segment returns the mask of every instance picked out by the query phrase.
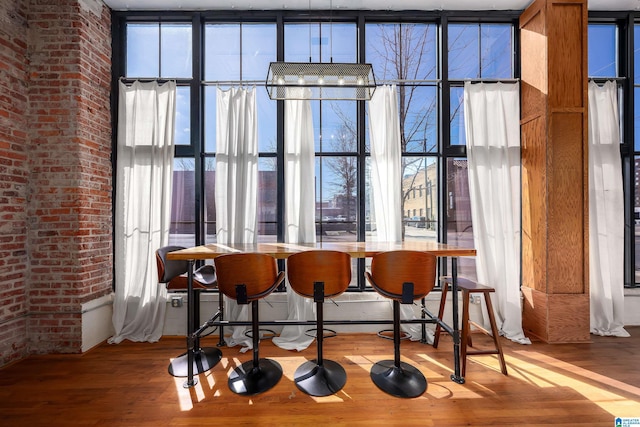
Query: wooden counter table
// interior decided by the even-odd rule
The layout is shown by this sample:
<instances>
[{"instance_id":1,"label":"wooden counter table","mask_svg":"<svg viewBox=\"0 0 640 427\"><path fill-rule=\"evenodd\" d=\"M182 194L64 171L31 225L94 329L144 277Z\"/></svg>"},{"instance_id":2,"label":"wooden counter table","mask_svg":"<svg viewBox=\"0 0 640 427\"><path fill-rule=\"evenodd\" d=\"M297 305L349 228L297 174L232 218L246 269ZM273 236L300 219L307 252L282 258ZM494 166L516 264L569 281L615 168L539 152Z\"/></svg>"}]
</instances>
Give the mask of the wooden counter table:
<instances>
[{"instance_id":1,"label":"wooden counter table","mask_svg":"<svg viewBox=\"0 0 640 427\"><path fill-rule=\"evenodd\" d=\"M303 251L316 249L342 251L347 253L354 258L363 258L372 257L381 252L397 250L410 250L428 252L440 257L451 257L452 295L452 305L453 317L451 326L444 324L441 319L437 319L446 331L450 331L453 338L454 373L450 378L455 382L464 384L464 379L460 374L460 337L458 321L457 274L457 258L461 256L476 256L476 250L472 248L464 248L426 240L424 241L386 242L324 242L313 244L270 243L242 244L226 244L214 243L180 250L167 254L167 260L185 260L189 261L187 342L188 374L184 387L190 387L198 383L193 379L194 343L194 332L191 320L193 316L193 294L192 277L195 260L202 260L213 259L220 255L232 253L260 253L270 255L277 259L285 259L292 254ZM358 321L346 321L343 323L353 323Z\"/></svg>"}]
</instances>

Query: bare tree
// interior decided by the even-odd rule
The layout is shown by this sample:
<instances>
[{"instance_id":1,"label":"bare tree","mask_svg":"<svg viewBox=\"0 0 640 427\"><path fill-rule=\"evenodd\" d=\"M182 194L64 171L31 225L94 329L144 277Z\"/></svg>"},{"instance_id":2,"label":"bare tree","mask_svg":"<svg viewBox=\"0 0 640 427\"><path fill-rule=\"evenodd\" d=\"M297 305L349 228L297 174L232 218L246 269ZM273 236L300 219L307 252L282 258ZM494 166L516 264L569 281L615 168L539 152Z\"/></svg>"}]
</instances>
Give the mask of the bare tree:
<instances>
[{"instance_id":1,"label":"bare tree","mask_svg":"<svg viewBox=\"0 0 640 427\"><path fill-rule=\"evenodd\" d=\"M328 165L335 177L332 184L336 190L336 196L341 199L342 205L345 209L346 219L350 221L355 219L357 206L356 201L357 171L357 158L354 156L339 156L328 159ZM338 152L347 152L352 150L356 140L356 133L354 127L349 126L349 122L343 122L339 130L338 134L332 145L332 149Z\"/></svg>"},{"instance_id":2,"label":"bare tree","mask_svg":"<svg viewBox=\"0 0 640 427\"><path fill-rule=\"evenodd\" d=\"M434 86L429 89L435 93L427 103L424 99L425 81L436 77L436 25L408 24L380 24L378 27L379 41L370 44L376 66L382 67L376 70L384 80L398 81L399 112L401 147L402 152L413 151L435 151L438 139L429 140L429 134L438 134L430 131L437 127L436 119L437 100ZM416 179L420 176L418 172L426 167L424 157L416 158L402 157L403 191L401 206L402 216L405 217L405 202L416 189Z\"/></svg>"}]
</instances>

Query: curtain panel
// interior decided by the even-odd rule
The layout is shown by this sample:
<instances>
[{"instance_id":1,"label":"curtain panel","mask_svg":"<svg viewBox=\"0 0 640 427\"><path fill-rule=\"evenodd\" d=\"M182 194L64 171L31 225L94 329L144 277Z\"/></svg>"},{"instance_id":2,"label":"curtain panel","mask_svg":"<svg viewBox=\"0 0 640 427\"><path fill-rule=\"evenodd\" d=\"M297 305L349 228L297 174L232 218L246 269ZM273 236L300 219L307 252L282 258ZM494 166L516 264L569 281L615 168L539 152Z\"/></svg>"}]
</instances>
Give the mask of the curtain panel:
<instances>
[{"instance_id":1,"label":"curtain panel","mask_svg":"<svg viewBox=\"0 0 640 427\"><path fill-rule=\"evenodd\" d=\"M285 183L285 243L316 243L315 214L315 194L314 181L315 175L314 140L311 102L307 99L285 101L284 169ZM289 325L282 328L281 334L273 339L273 343L284 349L301 351L305 349L313 342L313 338L305 334L306 326ZM312 299L301 297L287 285L288 320L315 320L314 305ZM306 88L286 88L290 91L300 91L296 98L310 98L312 92Z\"/></svg>"},{"instance_id":2,"label":"curtain panel","mask_svg":"<svg viewBox=\"0 0 640 427\"><path fill-rule=\"evenodd\" d=\"M513 341L524 344L531 344L522 329L522 320L520 282L521 219L520 152L520 113L519 84L488 83L474 83L466 82L464 88L464 108L469 185L474 241L477 250L476 265L478 282L495 287L494 304L495 317L500 334ZM488 328L488 316L483 302L483 324Z\"/></svg>"},{"instance_id":3,"label":"curtain panel","mask_svg":"<svg viewBox=\"0 0 640 427\"><path fill-rule=\"evenodd\" d=\"M232 88L226 91L218 88L216 92L216 160L215 191L217 235L217 243L257 243L258 155L256 89ZM231 338L227 340L228 346L242 345L242 352L252 348L252 340L244 334L248 327L234 326L229 328L231 332ZM225 300L226 318L230 320L248 321L248 306L239 304L234 300Z\"/></svg>"},{"instance_id":4,"label":"curtain panel","mask_svg":"<svg viewBox=\"0 0 640 427\"><path fill-rule=\"evenodd\" d=\"M589 121L589 262L590 292L590 332L599 335L625 337L630 336L624 328L624 200L620 151L619 116L618 111L617 88L614 82L608 81L601 88L594 82L590 82L588 89Z\"/></svg>"},{"instance_id":5,"label":"curtain panel","mask_svg":"<svg viewBox=\"0 0 640 427\"><path fill-rule=\"evenodd\" d=\"M369 123L371 150L371 179L373 206L373 215L376 226L376 240L383 241L402 242L402 199L403 195L402 180L400 119L398 107L397 89L395 85L384 85L377 88L369 103ZM402 324L401 329L414 341L420 340L422 328L417 324ZM403 304L399 307L401 319L408 320L416 318L413 305ZM431 330L427 330L427 340L432 342L433 334ZM389 307L393 304L389 301Z\"/></svg>"},{"instance_id":6,"label":"curtain panel","mask_svg":"<svg viewBox=\"0 0 640 427\"><path fill-rule=\"evenodd\" d=\"M115 282L116 286L113 316L115 335L109 339L109 343L118 343L125 339L133 341L158 341L162 335L166 306L166 290L163 284L159 285L155 257L155 250L168 244L171 209L171 196L173 168L175 110L176 106L176 86L174 81L160 85L156 82L143 83L135 81L130 87L120 81L118 114L114 244L115 248Z\"/></svg>"}]
</instances>

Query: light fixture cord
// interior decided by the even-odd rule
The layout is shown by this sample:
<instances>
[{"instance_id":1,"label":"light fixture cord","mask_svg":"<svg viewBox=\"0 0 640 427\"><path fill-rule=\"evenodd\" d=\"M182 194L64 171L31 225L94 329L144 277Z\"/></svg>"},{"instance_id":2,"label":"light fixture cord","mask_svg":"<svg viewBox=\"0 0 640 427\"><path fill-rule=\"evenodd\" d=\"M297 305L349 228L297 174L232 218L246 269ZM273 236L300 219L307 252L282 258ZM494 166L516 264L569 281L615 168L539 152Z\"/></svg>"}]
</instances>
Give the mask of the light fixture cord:
<instances>
[{"instance_id":1,"label":"light fixture cord","mask_svg":"<svg viewBox=\"0 0 640 427\"><path fill-rule=\"evenodd\" d=\"M333 39L333 34L332 29L333 31L332 22L332 0L330 0L330 62L333 63L332 49Z\"/></svg>"},{"instance_id":2,"label":"light fixture cord","mask_svg":"<svg viewBox=\"0 0 640 427\"><path fill-rule=\"evenodd\" d=\"M309 63L313 62L312 61L312 50L311 31L311 0L309 0L309 22L308 26L309 36Z\"/></svg>"}]
</instances>

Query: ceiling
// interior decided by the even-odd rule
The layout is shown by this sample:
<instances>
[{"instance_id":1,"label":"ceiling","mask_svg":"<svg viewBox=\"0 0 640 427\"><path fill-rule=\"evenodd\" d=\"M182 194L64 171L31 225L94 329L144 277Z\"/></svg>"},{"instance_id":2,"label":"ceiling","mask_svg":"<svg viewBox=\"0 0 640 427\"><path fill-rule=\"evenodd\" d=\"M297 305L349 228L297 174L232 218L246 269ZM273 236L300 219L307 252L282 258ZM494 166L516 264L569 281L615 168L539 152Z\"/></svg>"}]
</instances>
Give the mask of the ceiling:
<instances>
[{"instance_id":1,"label":"ceiling","mask_svg":"<svg viewBox=\"0 0 640 427\"><path fill-rule=\"evenodd\" d=\"M405 10L523 10L534 0L394 0L230 0L226 1L214 0L103 0L111 9L118 10L310 10L382 10L386 11ZM589 10L635 10L640 9L640 0L588 0Z\"/></svg>"}]
</instances>

